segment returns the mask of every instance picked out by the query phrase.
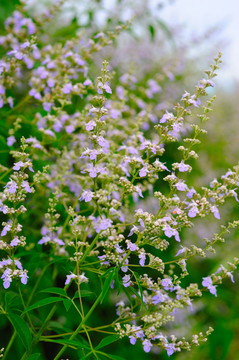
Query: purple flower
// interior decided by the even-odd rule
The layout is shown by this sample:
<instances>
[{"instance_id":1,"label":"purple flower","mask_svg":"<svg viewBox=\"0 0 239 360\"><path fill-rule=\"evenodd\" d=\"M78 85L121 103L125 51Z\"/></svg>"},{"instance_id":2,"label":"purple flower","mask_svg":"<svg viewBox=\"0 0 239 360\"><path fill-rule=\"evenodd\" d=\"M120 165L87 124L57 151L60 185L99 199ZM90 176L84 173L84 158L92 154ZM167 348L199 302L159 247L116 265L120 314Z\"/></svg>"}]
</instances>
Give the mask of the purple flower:
<instances>
[{"instance_id":1,"label":"purple flower","mask_svg":"<svg viewBox=\"0 0 239 360\"><path fill-rule=\"evenodd\" d=\"M8 268L4 271L4 272L2 276L1 277L3 280L3 287L6 289L10 287L10 283L12 282L12 270Z\"/></svg>"},{"instance_id":2,"label":"purple flower","mask_svg":"<svg viewBox=\"0 0 239 360\"><path fill-rule=\"evenodd\" d=\"M101 261L101 265L109 265L110 264L109 261L105 261L106 257L106 255L101 255L103 256L98 256L99 260Z\"/></svg>"},{"instance_id":3,"label":"purple flower","mask_svg":"<svg viewBox=\"0 0 239 360\"><path fill-rule=\"evenodd\" d=\"M140 258L139 264L142 266L146 265L145 264L146 256L147 255L143 252L139 254L139 260Z\"/></svg>"},{"instance_id":4,"label":"purple flower","mask_svg":"<svg viewBox=\"0 0 239 360\"><path fill-rule=\"evenodd\" d=\"M5 88L1 83L0 86L0 95L5 95Z\"/></svg>"},{"instance_id":5,"label":"purple flower","mask_svg":"<svg viewBox=\"0 0 239 360\"><path fill-rule=\"evenodd\" d=\"M146 353L148 353L150 350L152 346L152 342L151 344L150 340L146 339L147 340L144 340L142 344L143 344L143 348Z\"/></svg>"},{"instance_id":6,"label":"purple flower","mask_svg":"<svg viewBox=\"0 0 239 360\"><path fill-rule=\"evenodd\" d=\"M220 219L220 214L218 208L215 206L214 205L211 209L211 211L216 219Z\"/></svg>"},{"instance_id":7,"label":"purple flower","mask_svg":"<svg viewBox=\"0 0 239 360\"><path fill-rule=\"evenodd\" d=\"M135 186L135 189L139 196L143 198L143 196L141 188L139 186Z\"/></svg>"},{"instance_id":8,"label":"purple flower","mask_svg":"<svg viewBox=\"0 0 239 360\"><path fill-rule=\"evenodd\" d=\"M216 290L216 286L213 285L213 282L210 276L206 277L204 277L202 283L203 286L207 288L210 292L212 294L216 296L217 296Z\"/></svg>"},{"instance_id":9,"label":"purple flower","mask_svg":"<svg viewBox=\"0 0 239 360\"><path fill-rule=\"evenodd\" d=\"M132 345L136 345L135 344L137 340L134 336L129 336L130 342Z\"/></svg>"},{"instance_id":10,"label":"purple flower","mask_svg":"<svg viewBox=\"0 0 239 360\"><path fill-rule=\"evenodd\" d=\"M73 278L77 278L77 275L76 275L71 272L71 274L66 276L66 278L65 285L69 284Z\"/></svg>"},{"instance_id":11,"label":"purple flower","mask_svg":"<svg viewBox=\"0 0 239 360\"><path fill-rule=\"evenodd\" d=\"M96 222L95 229L98 234L101 230L107 230L110 226L111 228L112 222L112 220L110 219L100 219Z\"/></svg>"},{"instance_id":12,"label":"purple flower","mask_svg":"<svg viewBox=\"0 0 239 360\"><path fill-rule=\"evenodd\" d=\"M10 182L8 182L5 186L5 188L8 188L9 193L13 194L14 192L15 194L16 190L18 187L16 183L16 182L11 179Z\"/></svg>"},{"instance_id":13,"label":"purple flower","mask_svg":"<svg viewBox=\"0 0 239 360\"><path fill-rule=\"evenodd\" d=\"M195 193L196 195L196 192L194 188L192 186L190 190L189 188L189 191L186 195L187 197L191 199L192 198Z\"/></svg>"},{"instance_id":14,"label":"purple flower","mask_svg":"<svg viewBox=\"0 0 239 360\"><path fill-rule=\"evenodd\" d=\"M16 245L17 247L20 242L21 242L17 236L15 237L14 238L10 243L10 246L15 247Z\"/></svg>"},{"instance_id":15,"label":"purple flower","mask_svg":"<svg viewBox=\"0 0 239 360\"><path fill-rule=\"evenodd\" d=\"M25 285L27 284L27 279L29 278L26 271L22 271L19 276L20 276L21 280L21 283Z\"/></svg>"},{"instance_id":16,"label":"purple flower","mask_svg":"<svg viewBox=\"0 0 239 360\"><path fill-rule=\"evenodd\" d=\"M161 283L161 284L165 290L170 290L172 291L174 287L173 288L172 279L170 278L166 278L162 280Z\"/></svg>"},{"instance_id":17,"label":"purple flower","mask_svg":"<svg viewBox=\"0 0 239 360\"><path fill-rule=\"evenodd\" d=\"M92 165L93 164L88 164L88 166L87 171L89 172L89 176L92 178L95 178L96 177L98 172L97 168Z\"/></svg>"},{"instance_id":18,"label":"purple flower","mask_svg":"<svg viewBox=\"0 0 239 360\"><path fill-rule=\"evenodd\" d=\"M131 285L130 276L131 275L125 275L123 278L123 286L125 287L129 287Z\"/></svg>"},{"instance_id":19,"label":"purple flower","mask_svg":"<svg viewBox=\"0 0 239 360\"><path fill-rule=\"evenodd\" d=\"M92 83L90 79L86 79L83 84L83 85L87 86L92 84Z\"/></svg>"},{"instance_id":20,"label":"purple flower","mask_svg":"<svg viewBox=\"0 0 239 360\"><path fill-rule=\"evenodd\" d=\"M149 171L145 165L144 167L140 169L139 174L140 177L144 177L148 175L147 174Z\"/></svg>"},{"instance_id":21,"label":"purple flower","mask_svg":"<svg viewBox=\"0 0 239 360\"><path fill-rule=\"evenodd\" d=\"M13 50L9 52L8 51L7 55L13 55L16 59L21 60L23 59L23 53L18 50Z\"/></svg>"},{"instance_id":22,"label":"purple flower","mask_svg":"<svg viewBox=\"0 0 239 360\"><path fill-rule=\"evenodd\" d=\"M62 90L64 94L70 94L70 93L72 89L72 83L69 83L65 85Z\"/></svg>"},{"instance_id":23,"label":"purple flower","mask_svg":"<svg viewBox=\"0 0 239 360\"><path fill-rule=\"evenodd\" d=\"M178 181L174 186L176 187L178 191L184 191L188 190L188 188L186 184L185 185L184 181Z\"/></svg>"},{"instance_id":24,"label":"purple flower","mask_svg":"<svg viewBox=\"0 0 239 360\"><path fill-rule=\"evenodd\" d=\"M104 86L102 82L99 82L98 85L98 94L103 94L102 88L103 89L107 92L107 93L112 94L112 91L109 85L107 84L109 83L105 83Z\"/></svg>"},{"instance_id":25,"label":"purple flower","mask_svg":"<svg viewBox=\"0 0 239 360\"><path fill-rule=\"evenodd\" d=\"M43 102L43 107L45 111L50 112L51 110L52 105L55 105L53 103L49 102Z\"/></svg>"},{"instance_id":26,"label":"purple flower","mask_svg":"<svg viewBox=\"0 0 239 360\"><path fill-rule=\"evenodd\" d=\"M140 217L138 220L140 224L144 229L145 227L145 225L142 219Z\"/></svg>"},{"instance_id":27,"label":"purple flower","mask_svg":"<svg viewBox=\"0 0 239 360\"><path fill-rule=\"evenodd\" d=\"M188 213L188 216L191 218L197 217L196 216L199 212L198 208L196 204L194 204L190 209Z\"/></svg>"},{"instance_id":28,"label":"purple flower","mask_svg":"<svg viewBox=\"0 0 239 360\"><path fill-rule=\"evenodd\" d=\"M7 144L8 146L12 146L16 141L15 137L12 135L13 136L9 136L7 139Z\"/></svg>"},{"instance_id":29,"label":"purple flower","mask_svg":"<svg viewBox=\"0 0 239 360\"><path fill-rule=\"evenodd\" d=\"M175 256L177 256L183 253L187 250L187 248L182 246L183 245L179 245L181 246L181 248L177 253Z\"/></svg>"},{"instance_id":30,"label":"purple flower","mask_svg":"<svg viewBox=\"0 0 239 360\"><path fill-rule=\"evenodd\" d=\"M20 161L16 163L14 163L13 170L17 170L15 171L21 170L19 169L25 165L26 164L21 161Z\"/></svg>"},{"instance_id":31,"label":"purple flower","mask_svg":"<svg viewBox=\"0 0 239 360\"><path fill-rule=\"evenodd\" d=\"M94 195L95 194L91 191L84 190L79 200L82 200L80 201L84 200L86 202L90 202L92 199Z\"/></svg>"},{"instance_id":32,"label":"purple flower","mask_svg":"<svg viewBox=\"0 0 239 360\"><path fill-rule=\"evenodd\" d=\"M86 125L86 130L89 131L93 130L93 129L96 125L95 121L93 120L89 121Z\"/></svg>"},{"instance_id":33,"label":"purple flower","mask_svg":"<svg viewBox=\"0 0 239 360\"><path fill-rule=\"evenodd\" d=\"M163 302L164 302L164 298L163 294L159 291L155 292L157 293L152 297L152 303L156 305L157 304Z\"/></svg>"},{"instance_id":34,"label":"purple flower","mask_svg":"<svg viewBox=\"0 0 239 360\"><path fill-rule=\"evenodd\" d=\"M138 248L136 244L131 242L132 241L128 241L127 244L127 249L129 249L131 251L136 251Z\"/></svg>"},{"instance_id":35,"label":"purple flower","mask_svg":"<svg viewBox=\"0 0 239 360\"><path fill-rule=\"evenodd\" d=\"M181 162L178 166L178 170L181 172L185 172L189 171L190 167L190 166L186 164L182 161Z\"/></svg>"},{"instance_id":36,"label":"purple flower","mask_svg":"<svg viewBox=\"0 0 239 360\"><path fill-rule=\"evenodd\" d=\"M174 119L174 115L171 113L167 113L169 112L165 113L161 119L160 118L160 123L164 123L168 120L170 119Z\"/></svg>"},{"instance_id":37,"label":"purple flower","mask_svg":"<svg viewBox=\"0 0 239 360\"><path fill-rule=\"evenodd\" d=\"M7 233L7 232L11 230L12 225L12 221L9 221L9 223L5 225L1 233L1 236L5 236Z\"/></svg>"},{"instance_id":38,"label":"purple flower","mask_svg":"<svg viewBox=\"0 0 239 360\"><path fill-rule=\"evenodd\" d=\"M167 344L165 348L167 352L167 355L170 356L176 351L175 345L174 343L170 343L168 344Z\"/></svg>"},{"instance_id":39,"label":"purple flower","mask_svg":"<svg viewBox=\"0 0 239 360\"><path fill-rule=\"evenodd\" d=\"M71 125L66 126L66 131L68 134L72 134L70 133L74 132L75 129L74 125L71 124Z\"/></svg>"},{"instance_id":40,"label":"purple flower","mask_svg":"<svg viewBox=\"0 0 239 360\"><path fill-rule=\"evenodd\" d=\"M40 100L41 98L41 96L40 91L39 93L36 89L32 89L29 91L29 95L34 97L35 99Z\"/></svg>"},{"instance_id":41,"label":"purple flower","mask_svg":"<svg viewBox=\"0 0 239 360\"><path fill-rule=\"evenodd\" d=\"M174 236L176 241L180 242L179 234L177 230L170 227L170 225L166 224L163 229L165 236L169 237L167 238L172 238L170 237Z\"/></svg>"},{"instance_id":42,"label":"purple flower","mask_svg":"<svg viewBox=\"0 0 239 360\"><path fill-rule=\"evenodd\" d=\"M55 85L55 80L51 78L50 77L47 81L47 85L51 88L53 88Z\"/></svg>"},{"instance_id":43,"label":"purple flower","mask_svg":"<svg viewBox=\"0 0 239 360\"><path fill-rule=\"evenodd\" d=\"M216 274L224 270L227 276L229 276L232 282L234 283L235 282L233 276L233 274L225 269L223 265L220 265L220 266L216 272L214 273Z\"/></svg>"},{"instance_id":44,"label":"purple flower","mask_svg":"<svg viewBox=\"0 0 239 360\"><path fill-rule=\"evenodd\" d=\"M125 259L123 266L122 265L121 269L123 272L127 272L128 270L128 264L129 260L127 259Z\"/></svg>"},{"instance_id":45,"label":"purple flower","mask_svg":"<svg viewBox=\"0 0 239 360\"><path fill-rule=\"evenodd\" d=\"M108 149L110 147L109 143L105 138L104 140L103 136L99 136L97 140L99 145L103 147Z\"/></svg>"}]
</instances>

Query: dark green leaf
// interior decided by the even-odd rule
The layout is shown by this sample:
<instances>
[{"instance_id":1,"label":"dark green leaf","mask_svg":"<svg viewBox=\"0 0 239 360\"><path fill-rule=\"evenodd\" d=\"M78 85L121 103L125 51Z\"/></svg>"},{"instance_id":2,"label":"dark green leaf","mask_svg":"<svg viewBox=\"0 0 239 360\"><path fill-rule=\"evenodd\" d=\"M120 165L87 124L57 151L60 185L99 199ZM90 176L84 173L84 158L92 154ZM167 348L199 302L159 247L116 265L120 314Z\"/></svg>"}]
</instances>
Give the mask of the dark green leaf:
<instances>
[{"instance_id":1,"label":"dark green leaf","mask_svg":"<svg viewBox=\"0 0 239 360\"><path fill-rule=\"evenodd\" d=\"M105 297L109 289L115 274L115 269L110 269L112 270L109 274L104 283L102 291L101 304L103 301L103 300Z\"/></svg>"},{"instance_id":2,"label":"dark green leaf","mask_svg":"<svg viewBox=\"0 0 239 360\"><path fill-rule=\"evenodd\" d=\"M25 348L28 350L30 349L31 345L32 338L30 330L26 322L19 316L14 313L9 312L8 317L16 331L22 342Z\"/></svg>"},{"instance_id":3,"label":"dark green leaf","mask_svg":"<svg viewBox=\"0 0 239 360\"><path fill-rule=\"evenodd\" d=\"M65 290L61 288L53 287L49 288L46 289L40 291L42 292L52 293L55 294L60 295L66 297L67 297L67 294Z\"/></svg>"},{"instance_id":4,"label":"dark green leaf","mask_svg":"<svg viewBox=\"0 0 239 360\"><path fill-rule=\"evenodd\" d=\"M43 299L28 307L23 313L23 314L34 309L50 304L61 301L64 299L57 297L51 297Z\"/></svg>"},{"instance_id":5,"label":"dark green leaf","mask_svg":"<svg viewBox=\"0 0 239 360\"><path fill-rule=\"evenodd\" d=\"M81 342L73 340L62 339L61 341L61 339L57 340L48 339L44 339L44 342L50 342L57 343L63 345L68 345L75 348L84 348L89 350L90 348L90 347Z\"/></svg>"},{"instance_id":6,"label":"dark green leaf","mask_svg":"<svg viewBox=\"0 0 239 360\"><path fill-rule=\"evenodd\" d=\"M26 359L29 360L38 360L40 356L40 353L36 353L31 355Z\"/></svg>"},{"instance_id":7,"label":"dark green leaf","mask_svg":"<svg viewBox=\"0 0 239 360\"><path fill-rule=\"evenodd\" d=\"M145 307L146 307L144 302L143 299L143 291L139 280L139 276L138 273L134 272L133 273L135 278L139 289L140 293L141 304Z\"/></svg>"},{"instance_id":8,"label":"dark green leaf","mask_svg":"<svg viewBox=\"0 0 239 360\"><path fill-rule=\"evenodd\" d=\"M155 30L154 26L150 24L149 27L149 29L152 40L154 40L155 36Z\"/></svg>"},{"instance_id":9,"label":"dark green leaf","mask_svg":"<svg viewBox=\"0 0 239 360\"><path fill-rule=\"evenodd\" d=\"M99 349L112 343L118 340L119 339L119 335L112 335L110 336L109 336L101 340L101 342L97 345L95 349Z\"/></svg>"},{"instance_id":10,"label":"dark green leaf","mask_svg":"<svg viewBox=\"0 0 239 360\"><path fill-rule=\"evenodd\" d=\"M72 304L71 300L69 299L64 299L63 302L63 304L67 312L68 312L68 311L70 308Z\"/></svg>"},{"instance_id":11,"label":"dark green leaf","mask_svg":"<svg viewBox=\"0 0 239 360\"><path fill-rule=\"evenodd\" d=\"M92 295L96 296L96 294L88 290L80 290L80 293L82 298L85 297L92 296ZM73 299L78 298L79 298L79 293L77 290L73 298Z\"/></svg>"},{"instance_id":12,"label":"dark green leaf","mask_svg":"<svg viewBox=\"0 0 239 360\"><path fill-rule=\"evenodd\" d=\"M111 358L113 360L126 360L121 357L117 355L115 355L107 354L107 356Z\"/></svg>"}]
</instances>

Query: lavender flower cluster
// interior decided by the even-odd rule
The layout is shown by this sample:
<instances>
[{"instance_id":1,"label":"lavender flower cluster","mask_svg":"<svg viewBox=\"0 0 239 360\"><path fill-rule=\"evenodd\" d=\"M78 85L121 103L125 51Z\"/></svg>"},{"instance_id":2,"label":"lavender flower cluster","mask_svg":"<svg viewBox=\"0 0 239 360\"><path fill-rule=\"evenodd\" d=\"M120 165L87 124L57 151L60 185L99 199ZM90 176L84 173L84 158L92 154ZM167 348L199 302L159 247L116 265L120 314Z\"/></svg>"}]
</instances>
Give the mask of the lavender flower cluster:
<instances>
[{"instance_id":1,"label":"lavender flower cluster","mask_svg":"<svg viewBox=\"0 0 239 360\"><path fill-rule=\"evenodd\" d=\"M27 271L18 255L22 250L43 252L48 249L53 257L70 261L71 270L65 274L65 291L75 283L79 291L77 310L85 320L80 288L84 283L90 286L90 272L106 279L98 299L103 298L107 292L120 294L116 304L116 317L110 325L121 338L127 336L132 346L141 341L144 352L149 352L152 347L166 349L168 356L203 342L211 332L211 327L205 334L193 335L191 340L179 339L174 335L168 335L167 324L173 322L177 311L184 308L192 309L194 298L202 296L204 289L217 296L217 286L227 276L233 281L233 272L239 262L236 258L225 267L221 265L217 271L201 279L201 285L193 282L184 288L181 281L188 275L187 263L194 256L206 257L223 238L224 234L238 225L238 220L221 227L221 232L206 242L205 247L177 245L184 242L183 230L192 227L194 219L213 216L220 221L220 209L227 198L232 197L238 202L239 166L235 167L205 187L196 189L189 185L188 174L193 171L192 165L197 156L196 150L215 97L205 99L208 87L216 87L213 81L220 62L220 53L206 73L207 77L198 82L193 93L185 92L173 108L163 112L159 99L164 85L152 78L139 87L137 78L129 73L120 74L117 83L108 62L104 60L99 76L95 78L92 62L95 53L111 43L128 25L117 27L113 32L99 33L86 40L81 33L63 43L44 44L43 34L46 23L55 14L49 11L40 19L27 16L23 7L23 11L16 11L5 22L7 35L0 37L0 44L6 53L0 61L0 106L5 117L9 119L6 143L14 163L9 167L1 165L3 187L0 196L0 210L3 215L0 246L3 257L0 263L4 290L15 286L20 288L19 281L26 286L29 278L34 275ZM31 218L30 198L36 203L45 200L35 224L41 223L41 229L37 229L38 244L32 242L30 234L24 237L24 219ZM178 161L171 164L167 162L167 148L172 143L177 143ZM145 209L144 200L147 196L157 200L157 210ZM59 359L66 349L66 344L54 359ZM30 130L22 136L21 131L27 126ZM83 319L80 327L88 334ZM172 248L176 249L174 258L170 255ZM70 341L78 335L74 331Z\"/></svg>"}]
</instances>

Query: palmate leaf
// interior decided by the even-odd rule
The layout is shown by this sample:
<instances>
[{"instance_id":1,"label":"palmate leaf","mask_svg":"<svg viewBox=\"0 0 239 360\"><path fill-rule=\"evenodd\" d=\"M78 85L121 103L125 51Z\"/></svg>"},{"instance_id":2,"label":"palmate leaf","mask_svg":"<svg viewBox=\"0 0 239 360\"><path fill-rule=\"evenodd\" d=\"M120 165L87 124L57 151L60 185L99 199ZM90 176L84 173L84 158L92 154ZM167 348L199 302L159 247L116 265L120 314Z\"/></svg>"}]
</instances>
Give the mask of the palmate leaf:
<instances>
[{"instance_id":1,"label":"palmate leaf","mask_svg":"<svg viewBox=\"0 0 239 360\"><path fill-rule=\"evenodd\" d=\"M31 346L32 338L31 333L29 327L25 321L19 316L17 314L13 313L9 312L11 313L8 313L8 317L10 321L15 329L23 344L26 349L29 350Z\"/></svg>"},{"instance_id":2,"label":"palmate leaf","mask_svg":"<svg viewBox=\"0 0 239 360\"><path fill-rule=\"evenodd\" d=\"M23 313L23 314L30 311L34 309L36 309L49 304L55 303L61 301L63 301L63 299L58 297L50 297L46 298L36 302L36 303L28 307Z\"/></svg>"}]
</instances>

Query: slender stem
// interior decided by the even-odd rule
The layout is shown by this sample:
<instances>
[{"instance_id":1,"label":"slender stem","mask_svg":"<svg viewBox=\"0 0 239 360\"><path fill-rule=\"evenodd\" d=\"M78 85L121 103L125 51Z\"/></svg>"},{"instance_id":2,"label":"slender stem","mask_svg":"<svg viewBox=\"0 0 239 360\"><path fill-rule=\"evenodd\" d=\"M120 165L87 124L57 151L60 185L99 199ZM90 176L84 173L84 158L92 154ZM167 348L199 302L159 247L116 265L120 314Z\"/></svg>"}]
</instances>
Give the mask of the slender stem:
<instances>
[{"instance_id":1,"label":"slender stem","mask_svg":"<svg viewBox=\"0 0 239 360\"><path fill-rule=\"evenodd\" d=\"M14 341L17 334L17 333L14 329L14 332L9 342L8 343L8 344L4 352L2 360L6 360L5 359Z\"/></svg>"},{"instance_id":2,"label":"slender stem","mask_svg":"<svg viewBox=\"0 0 239 360\"><path fill-rule=\"evenodd\" d=\"M27 311L26 315L30 325L33 333L36 334L35 332L34 325L33 325L29 314ZM24 311L26 310L26 306L24 301L20 287L19 285L18 287L19 293L22 303L24 310Z\"/></svg>"},{"instance_id":3,"label":"slender stem","mask_svg":"<svg viewBox=\"0 0 239 360\"><path fill-rule=\"evenodd\" d=\"M101 231L96 235L96 236L92 242L89 247L85 252L83 256L80 260L79 263L82 263L85 259L89 253L92 249L99 238Z\"/></svg>"},{"instance_id":4,"label":"slender stem","mask_svg":"<svg viewBox=\"0 0 239 360\"><path fill-rule=\"evenodd\" d=\"M70 338L70 340L72 340L76 337L80 330L91 315L96 307L100 301L102 296L102 293L100 293L100 294L91 308L79 325ZM64 345L63 347L58 353L53 360L58 360L64 352L68 347L68 345Z\"/></svg>"}]
</instances>

